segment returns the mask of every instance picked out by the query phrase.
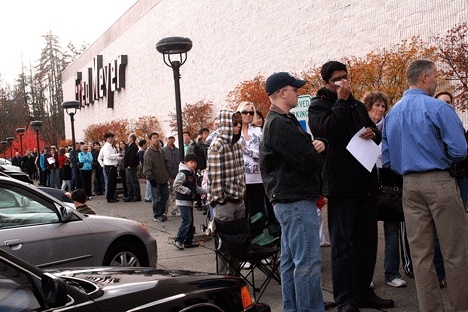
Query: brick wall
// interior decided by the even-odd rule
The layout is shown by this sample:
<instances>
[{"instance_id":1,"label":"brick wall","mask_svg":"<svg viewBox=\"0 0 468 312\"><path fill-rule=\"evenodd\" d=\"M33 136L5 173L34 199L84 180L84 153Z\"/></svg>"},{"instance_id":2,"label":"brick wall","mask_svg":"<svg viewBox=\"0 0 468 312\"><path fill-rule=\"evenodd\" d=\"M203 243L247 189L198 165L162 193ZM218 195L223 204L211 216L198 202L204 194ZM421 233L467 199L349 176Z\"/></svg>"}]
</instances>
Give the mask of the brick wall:
<instances>
[{"instance_id":1,"label":"brick wall","mask_svg":"<svg viewBox=\"0 0 468 312\"><path fill-rule=\"evenodd\" d=\"M156 43L164 37L179 36L191 38L193 45L186 63L181 68L181 93L182 103L209 100L215 103L214 111L226 106L227 94L239 83L260 74L267 76L276 71L289 71L299 73L304 70L344 56L361 56L373 49L387 47L419 34L425 39L438 33L443 33L454 25L468 20L468 0L439 0L435 1L415 0L345 0L341 1L267 0L235 1L199 0L195 1L173 0L140 0L63 73L64 100L74 99L74 82L76 73L92 66L92 59L98 54L103 55L105 65L122 53L128 55L128 64L126 70L126 88L114 94L114 109L108 109L103 99L79 111L75 117L76 137L80 140L87 125L120 118L136 118L146 115L156 115L163 126L163 133L170 130L167 123L168 113L175 110L174 84L172 70L163 63L162 55L155 50ZM65 117L67 137L71 136L69 120Z\"/></svg>"}]
</instances>

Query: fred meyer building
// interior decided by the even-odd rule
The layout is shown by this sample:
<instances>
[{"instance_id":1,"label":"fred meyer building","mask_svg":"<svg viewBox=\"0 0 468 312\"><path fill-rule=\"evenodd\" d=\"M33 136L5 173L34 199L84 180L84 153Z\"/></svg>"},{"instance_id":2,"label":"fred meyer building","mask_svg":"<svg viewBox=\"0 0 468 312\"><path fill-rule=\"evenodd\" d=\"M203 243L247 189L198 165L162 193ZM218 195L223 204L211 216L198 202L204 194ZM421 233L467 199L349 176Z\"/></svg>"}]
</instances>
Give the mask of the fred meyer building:
<instances>
[{"instance_id":1,"label":"fred meyer building","mask_svg":"<svg viewBox=\"0 0 468 312\"><path fill-rule=\"evenodd\" d=\"M118 119L134 119L149 115L156 116L164 133L171 130L167 122L169 113L175 111L173 70L164 64L162 55L156 49L156 43L162 38L176 36L191 38L194 47L188 53L188 61L180 68L181 78L180 83L182 105L205 100L214 102L213 112L225 107L228 94L238 84L259 74L266 77L276 71L300 72L320 65L329 60L338 60L346 56L363 56L372 50L389 47L417 35L426 41L435 34L444 34L455 25L468 21L468 0L439 0L435 1L417 0L335 0L327 1L307 0L259 0L235 1L199 0L195 1L179 0L139 0L75 61L62 73L64 101L81 100L82 107L75 116L76 136L78 140L84 139L83 131L90 125ZM71 137L70 118L65 118L67 139Z\"/></svg>"}]
</instances>

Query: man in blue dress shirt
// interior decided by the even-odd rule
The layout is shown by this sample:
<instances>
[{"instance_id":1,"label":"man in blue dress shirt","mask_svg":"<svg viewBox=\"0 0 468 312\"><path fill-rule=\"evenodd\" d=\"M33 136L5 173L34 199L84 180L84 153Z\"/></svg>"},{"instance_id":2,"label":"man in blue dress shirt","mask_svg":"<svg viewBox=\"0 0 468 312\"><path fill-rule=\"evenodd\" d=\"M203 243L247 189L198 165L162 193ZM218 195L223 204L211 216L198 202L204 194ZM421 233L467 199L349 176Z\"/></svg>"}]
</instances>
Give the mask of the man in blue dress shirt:
<instances>
[{"instance_id":1,"label":"man in blue dress shirt","mask_svg":"<svg viewBox=\"0 0 468 312\"><path fill-rule=\"evenodd\" d=\"M434 237L437 229L447 273L447 280L449 301L454 311L468 311L468 259L467 255L468 241L468 234L465 214L455 179L450 174L451 167L465 158L467 154L467 146L462 123L452 107L444 102L432 97L437 87L437 68L433 62L425 60L416 60L409 65L406 73L409 87L404 93L403 97L387 114L383 134L382 157L384 166L391 168L403 176L403 206L411 254L414 264L414 271L420 311L443 311L444 307L433 263L434 253Z\"/></svg>"}]
</instances>

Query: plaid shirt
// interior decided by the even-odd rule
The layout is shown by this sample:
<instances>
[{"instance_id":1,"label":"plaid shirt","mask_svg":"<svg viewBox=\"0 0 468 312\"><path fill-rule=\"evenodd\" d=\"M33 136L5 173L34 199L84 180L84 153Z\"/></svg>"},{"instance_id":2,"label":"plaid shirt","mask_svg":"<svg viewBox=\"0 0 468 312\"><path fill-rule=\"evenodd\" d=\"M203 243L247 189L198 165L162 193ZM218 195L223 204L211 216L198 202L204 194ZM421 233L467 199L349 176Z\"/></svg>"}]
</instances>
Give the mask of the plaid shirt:
<instances>
[{"instance_id":1,"label":"plaid shirt","mask_svg":"<svg viewBox=\"0 0 468 312\"><path fill-rule=\"evenodd\" d=\"M214 139L209 148L208 152L207 169L208 176L207 193L208 202L213 206L219 203L224 203L230 199L236 200L243 199L245 190L244 165L243 157L241 148L237 141L233 135L232 116L234 112L230 110L221 110L218 117L219 127L219 135Z\"/></svg>"}]
</instances>

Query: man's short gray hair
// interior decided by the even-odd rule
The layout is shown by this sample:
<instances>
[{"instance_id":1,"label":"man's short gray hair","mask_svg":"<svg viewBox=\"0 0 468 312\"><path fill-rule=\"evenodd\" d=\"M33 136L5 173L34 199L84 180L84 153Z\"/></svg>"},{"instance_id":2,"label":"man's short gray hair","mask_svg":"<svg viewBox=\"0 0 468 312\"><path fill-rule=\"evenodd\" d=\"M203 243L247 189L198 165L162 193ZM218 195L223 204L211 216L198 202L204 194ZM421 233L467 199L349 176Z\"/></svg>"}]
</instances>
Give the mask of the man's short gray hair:
<instances>
[{"instance_id":1,"label":"man's short gray hair","mask_svg":"<svg viewBox=\"0 0 468 312\"><path fill-rule=\"evenodd\" d=\"M428 73L432 71L434 66L435 66L434 62L427 60L416 60L412 62L411 62L407 69L406 75L408 84L411 86L412 85L417 85L420 80L423 74Z\"/></svg>"}]
</instances>

